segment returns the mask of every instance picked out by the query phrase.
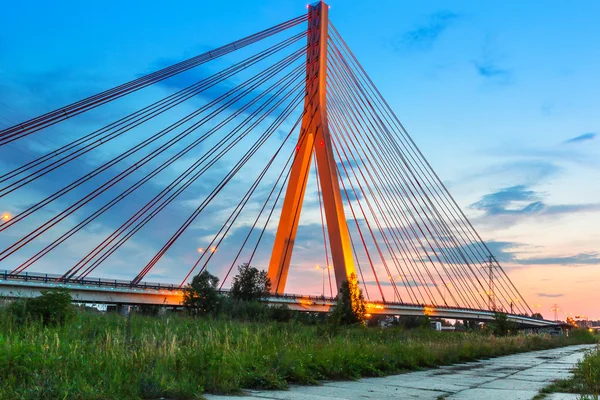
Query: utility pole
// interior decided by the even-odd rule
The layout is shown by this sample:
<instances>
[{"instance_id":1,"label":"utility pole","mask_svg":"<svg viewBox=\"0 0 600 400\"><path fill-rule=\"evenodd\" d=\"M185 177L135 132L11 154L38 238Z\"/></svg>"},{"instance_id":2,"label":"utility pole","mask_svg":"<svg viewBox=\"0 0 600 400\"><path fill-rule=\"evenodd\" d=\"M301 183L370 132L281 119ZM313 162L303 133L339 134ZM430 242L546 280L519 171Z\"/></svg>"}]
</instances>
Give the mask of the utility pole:
<instances>
[{"instance_id":1,"label":"utility pole","mask_svg":"<svg viewBox=\"0 0 600 400\"><path fill-rule=\"evenodd\" d=\"M554 320L557 321L558 321L558 312L560 309L558 304L553 304L550 310L554 312Z\"/></svg>"},{"instance_id":2,"label":"utility pole","mask_svg":"<svg viewBox=\"0 0 600 400\"><path fill-rule=\"evenodd\" d=\"M488 276L489 280L488 285L489 286L488 291L488 306L491 311L495 311L496 309L494 291L494 267L497 262L493 255L490 254L488 258Z\"/></svg>"}]
</instances>

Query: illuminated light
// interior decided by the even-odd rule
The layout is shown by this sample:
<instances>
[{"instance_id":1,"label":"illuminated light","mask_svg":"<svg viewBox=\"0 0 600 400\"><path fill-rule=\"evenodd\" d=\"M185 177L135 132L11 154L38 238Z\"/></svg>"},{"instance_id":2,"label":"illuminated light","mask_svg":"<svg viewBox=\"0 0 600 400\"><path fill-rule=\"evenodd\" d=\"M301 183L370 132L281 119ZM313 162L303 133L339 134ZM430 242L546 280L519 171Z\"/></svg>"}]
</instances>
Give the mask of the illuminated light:
<instances>
[{"instance_id":1,"label":"illuminated light","mask_svg":"<svg viewBox=\"0 0 600 400\"><path fill-rule=\"evenodd\" d=\"M380 304L368 303L366 305L367 308L382 309L384 308L384 306Z\"/></svg>"},{"instance_id":2,"label":"illuminated light","mask_svg":"<svg viewBox=\"0 0 600 400\"><path fill-rule=\"evenodd\" d=\"M316 269L321 269L320 265L316 265Z\"/></svg>"},{"instance_id":3,"label":"illuminated light","mask_svg":"<svg viewBox=\"0 0 600 400\"><path fill-rule=\"evenodd\" d=\"M322 139L320 142L321 147L322 146L324 146L324 142Z\"/></svg>"},{"instance_id":4,"label":"illuminated light","mask_svg":"<svg viewBox=\"0 0 600 400\"><path fill-rule=\"evenodd\" d=\"M212 246L210 250L211 252L212 253L216 252L216 247L213 246L213 248Z\"/></svg>"},{"instance_id":5,"label":"illuminated light","mask_svg":"<svg viewBox=\"0 0 600 400\"><path fill-rule=\"evenodd\" d=\"M332 267L333 266L329 265L328 264L327 269L332 269Z\"/></svg>"},{"instance_id":6,"label":"illuminated light","mask_svg":"<svg viewBox=\"0 0 600 400\"><path fill-rule=\"evenodd\" d=\"M10 214L6 213L5 212L2 216L2 220L7 221L11 218Z\"/></svg>"},{"instance_id":7,"label":"illuminated light","mask_svg":"<svg viewBox=\"0 0 600 400\"><path fill-rule=\"evenodd\" d=\"M300 150L300 146L298 144L296 147L296 151L299 151Z\"/></svg>"},{"instance_id":8,"label":"illuminated light","mask_svg":"<svg viewBox=\"0 0 600 400\"><path fill-rule=\"evenodd\" d=\"M373 316L369 313L366 313L363 315L367 318L371 318Z\"/></svg>"},{"instance_id":9,"label":"illuminated light","mask_svg":"<svg viewBox=\"0 0 600 400\"><path fill-rule=\"evenodd\" d=\"M298 303L303 305L307 305L309 306L314 304L311 300L305 299L297 299Z\"/></svg>"},{"instance_id":10,"label":"illuminated light","mask_svg":"<svg viewBox=\"0 0 600 400\"><path fill-rule=\"evenodd\" d=\"M204 251L204 249L203 248L199 248L197 249L198 253L203 253Z\"/></svg>"}]
</instances>

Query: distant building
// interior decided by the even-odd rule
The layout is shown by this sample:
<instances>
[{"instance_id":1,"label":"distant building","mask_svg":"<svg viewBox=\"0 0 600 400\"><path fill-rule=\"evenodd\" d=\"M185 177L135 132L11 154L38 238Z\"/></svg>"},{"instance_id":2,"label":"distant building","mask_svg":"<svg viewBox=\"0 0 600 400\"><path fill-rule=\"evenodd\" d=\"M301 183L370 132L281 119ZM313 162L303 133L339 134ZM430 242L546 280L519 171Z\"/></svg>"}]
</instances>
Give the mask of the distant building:
<instances>
[{"instance_id":1,"label":"distant building","mask_svg":"<svg viewBox=\"0 0 600 400\"><path fill-rule=\"evenodd\" d=\"M574 320L578 327L583 328L588 328L592 326L592 322L585 319Z\"/></svg>"},{"instance_id":2,"label":"distant building","mask_svg":"<svg viewBox=\"0 0 600 400\"><path fill-rule=\"evenodd\" d=\"M531 328L527 328L522 330L525 334L546 334L554 336L569 336L569 334L574 327L573 325L562 322L557 322L557 323L550 325L542 327Z\"/></svg>"}]
</instances>

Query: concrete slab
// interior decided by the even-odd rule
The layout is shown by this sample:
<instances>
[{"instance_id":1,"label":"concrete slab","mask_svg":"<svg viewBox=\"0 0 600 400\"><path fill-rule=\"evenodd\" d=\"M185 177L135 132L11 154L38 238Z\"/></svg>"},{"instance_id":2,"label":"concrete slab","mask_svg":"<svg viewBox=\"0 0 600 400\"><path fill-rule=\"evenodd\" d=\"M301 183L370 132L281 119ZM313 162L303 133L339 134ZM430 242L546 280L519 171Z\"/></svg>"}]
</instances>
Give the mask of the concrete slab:
<instances>
[{"instance_id":1,"label":"concrete slab","mask_svg":"<svg viewBox=\"0 0 600 400\"><path fill-rule=\"evenodd\" d=\"M449 400L483 400L481 399L490 400L529 400L536 396L538 392L529 390L501 390L495 389L473 388L475 389L470 389L451 395L446 398Z\"/></svg>"},{"instance_id":2,"label":"concrete slab","mask_svg":"<svg viewBox=\"0 0 600 400\"><path fill-rule=\"evenodd\" d=\"M493 389L516 390L533 390L537 392L542 389L548 385L547 381L540 382L532 381L528 381L509 378L503 379L498 379L494 381L485 383L479 386L479 388Z\"/></svg>"},{"instance_id":3,"label":"concrete slab","mask_svg":"<svg viewBox=\"0 0 600 400\"><path fill-rule=\"evenodd\" d=\"M553 393L548 395L545 399L546 400L578 400L582 397L581 396L577 394L559 393Z\"/></svg>"}]
</instances>

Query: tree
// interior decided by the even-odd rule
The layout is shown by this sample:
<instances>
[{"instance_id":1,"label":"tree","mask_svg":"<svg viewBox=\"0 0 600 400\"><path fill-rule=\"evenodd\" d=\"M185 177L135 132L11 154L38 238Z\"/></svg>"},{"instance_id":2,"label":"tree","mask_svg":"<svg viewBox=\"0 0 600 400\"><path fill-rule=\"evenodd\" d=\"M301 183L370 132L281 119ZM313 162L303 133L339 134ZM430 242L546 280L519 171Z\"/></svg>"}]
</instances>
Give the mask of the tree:
<instances>
[{"instance_id":1,"label":"tree","mask_svg":"<svg viewBox=\"0 0 600 400\"><path fill-rule=\"evenodd\" d=\"M494 335L499 336L504 336L508 335L511 331L511 329L514 329L514 324L508 320L508 317L506 313L496 312L494 315L494 321L492 325Z\"/></svg>"},{"instance_id":2,"label":"tree","mask_svg":"<svg viewBox=\"0 0 600 400\"><path fill-rule=\"evenodd\" d=\"M465 330L470 331L480 330L481 329L481 325L479 322L472 320L465 320L467 319L463 320L463 323Z\"/></svg>"},{"instance_id":3,"label":"tree","mask_svg":"<svg viewBox=\"0 0 600 400\"><path fill-rule=\"evenodd\" d=\"M531 316L532 318L537 319L543 320L544 318L542 314L540 313L533 313Z\"/></svg>"},{"instance_id":4,"label":"tree","mask_svg":"<svg viewBox=\"0 0 600 400\"><path fill-rule=\"evenodd\" d=\"M214 314L218 309L221 298L217 287L219 280L216 276L211 275L208 271L205 270L194 277L191 283L188 284L184 289L184 295L183 304L189 313L196 315L203 315Z\"/></svg>"},{"instance_id":5,"label":"tree","mask_svg":"<svg viewBox=\"0 0 600 400\"><path fill-rule=\"evenodd\" d=\"M269 296L271 287L271 283L266 271L260 271L246 263L238 266L238 274L233 279L230 295L234 299L244 301L259 301Z\"/></svg>"},{"instance_id":6,"label":"tree","mask_svg":"<svg viewBox=\"0 0 600 400\"><path fill-rule=\"evenodd\" d=\"M365 322L366 316L366 307L362 293L358 285L358 281L354 273L349 277L349 281L343 281L336 299L336 305L334 308L332 315L333 320L336 324L343 325L348 325Z\"/></svg>"}]
</instances>

